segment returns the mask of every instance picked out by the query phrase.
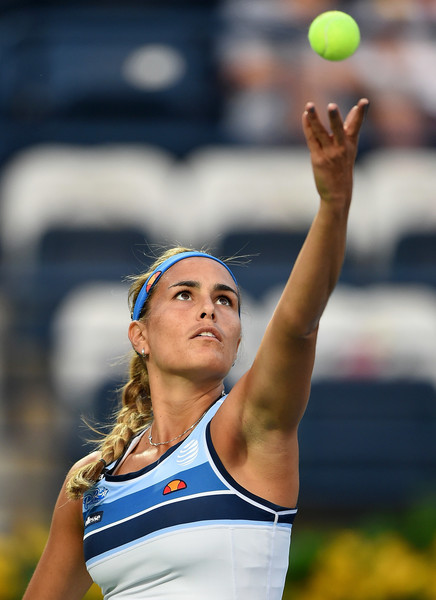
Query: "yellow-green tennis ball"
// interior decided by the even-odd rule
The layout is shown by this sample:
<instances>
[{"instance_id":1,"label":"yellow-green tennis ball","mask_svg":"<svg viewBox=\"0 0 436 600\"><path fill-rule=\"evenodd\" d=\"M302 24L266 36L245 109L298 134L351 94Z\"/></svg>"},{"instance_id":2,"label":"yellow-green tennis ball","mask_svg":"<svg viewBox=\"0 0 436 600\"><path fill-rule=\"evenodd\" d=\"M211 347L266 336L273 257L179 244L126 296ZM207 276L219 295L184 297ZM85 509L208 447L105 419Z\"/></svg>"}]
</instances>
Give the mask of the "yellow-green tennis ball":
<instances>
[{"instance_id":1,"label":"yellow-green tennis ball","mask_svg":"<svg viewBox=\"0 0 436 600\"><path fill-rule=\"evenodd\" d=\"M332 11L323 12L314 19L309 28L308 37L312 49L323 58L332 61L338 61L343 60L351 56L357 49L360 43L360 32L359 27L354 19L349 15L341 11Z\"/></svg>"}]
</instances>

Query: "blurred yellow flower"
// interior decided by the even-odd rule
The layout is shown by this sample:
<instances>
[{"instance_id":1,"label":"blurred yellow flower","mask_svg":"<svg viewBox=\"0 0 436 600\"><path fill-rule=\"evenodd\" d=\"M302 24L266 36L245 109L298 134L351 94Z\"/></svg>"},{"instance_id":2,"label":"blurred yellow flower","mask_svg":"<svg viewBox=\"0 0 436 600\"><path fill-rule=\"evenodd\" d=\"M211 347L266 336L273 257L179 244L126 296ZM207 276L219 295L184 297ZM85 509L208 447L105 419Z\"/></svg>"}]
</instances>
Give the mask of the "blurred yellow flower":
<instances>
[{"instance_id":1,"label":"blurred yellow flower","mask_svg":"<svg viewBox=\"0 0 436 600\"><path fill-rule=\"evenodd\" d=\"M46 528L32 523L23 523L9 534L0 536L0 600L20 600L22 597L46 543L48 533ZM85 596L83 600L102 600L102 595L99 586L93 585Z\"/></svg>"},{"instance_id":2,"label":"blurred yellow flower","mask_svg":"<svg viewBox=\"0 0 436 600\"><path fill-rule=\"evenodd\" d=\"M343 530L336 534L332 540L321 552L310 577L293 597L297 600L406 600L412 598L419 600L436 600L436 540L431 555L417 551L395 532L385 532L375 537L366 536L358 531Z\"/></svg>"}]
</instances>

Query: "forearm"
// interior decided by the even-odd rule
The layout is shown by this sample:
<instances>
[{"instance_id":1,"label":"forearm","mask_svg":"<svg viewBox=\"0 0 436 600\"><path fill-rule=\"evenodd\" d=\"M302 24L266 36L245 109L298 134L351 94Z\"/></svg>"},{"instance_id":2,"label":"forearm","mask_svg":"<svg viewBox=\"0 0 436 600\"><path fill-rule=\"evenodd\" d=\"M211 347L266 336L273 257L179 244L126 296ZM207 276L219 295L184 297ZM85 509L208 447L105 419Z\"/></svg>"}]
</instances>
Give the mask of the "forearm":
<instances>
[{"instance_id":1,"label":"forearm","mask_svg":"<svg viewBox=\"0 0 436 600\"><path fill-rule=\"evenodd\" d=\"M321 316L340 275L345 252L348 214L352 196L354 162L357 152L358 135L368 103L367 99L362 99L351 109L344 123L335 104L328 105L331 134L324 128L319 119L314 106L309 102L301 120L311 155L311 160L316 187L321 198L320 207L296 262L278 308L280 315L279 322L285 329L285 335L295 338L305 337L316 331Z\"/></svg>"},{"instance_id":2,"label":"forearm","mask_svg":"<svg viewBox=\"0 0 436 600\"><path fill-rule=\"evenodd\" d=\"M322 314L340 275L345 253L349 203L345 202L341 205L334 205L321 201L321 205L309 231L295 264L277 310L280 314L280 322L286 329L286 333L293 337L303 337L309 335L317 328Z\"/></svg>"}]
</instances>

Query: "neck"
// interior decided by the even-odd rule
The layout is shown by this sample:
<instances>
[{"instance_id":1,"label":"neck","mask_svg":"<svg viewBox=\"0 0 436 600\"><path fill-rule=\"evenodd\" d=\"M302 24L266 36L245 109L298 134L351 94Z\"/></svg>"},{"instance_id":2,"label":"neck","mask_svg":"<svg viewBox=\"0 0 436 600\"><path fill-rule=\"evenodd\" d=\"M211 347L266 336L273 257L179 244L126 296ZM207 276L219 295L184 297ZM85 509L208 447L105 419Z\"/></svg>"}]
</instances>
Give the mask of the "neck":
<instances>
[{"instance_id":1,"label":"neck","mask_svg":"<svg viewBox=\"0 0 436 600\"><path fill-rule=\"evenodd\" d=\"M169 390L158 386L158 389L154 388L150 381L151 398L153 410L152 438L154 442L170 441L177 437L177 441L183 437L181 434L187 430L186 435L192 430L191 426L196 423L209 408L222 394L224 387L222 383L206 389L202 389L182 388L180 385L177 389Z\"/></svg>"},{"instance_id":2,"label":"neck","mask_svg":"<svg viewBox=\"0 0 436 600\"><path fill-rule=\"evenodd\" d=\"M182 432L174 437L167 440L157 441L153 441L152 435L152 431L153 423L151 425L149 429L148 436L148 440L150 445L156 447L164 446L168 446L175 442L182 440L185 436L189 435L200 422L205 415L209 411L209 406L200 416L196 421ZM224 390L221 395L222 397L224 394Z\"/></svg>"}]
</instances>

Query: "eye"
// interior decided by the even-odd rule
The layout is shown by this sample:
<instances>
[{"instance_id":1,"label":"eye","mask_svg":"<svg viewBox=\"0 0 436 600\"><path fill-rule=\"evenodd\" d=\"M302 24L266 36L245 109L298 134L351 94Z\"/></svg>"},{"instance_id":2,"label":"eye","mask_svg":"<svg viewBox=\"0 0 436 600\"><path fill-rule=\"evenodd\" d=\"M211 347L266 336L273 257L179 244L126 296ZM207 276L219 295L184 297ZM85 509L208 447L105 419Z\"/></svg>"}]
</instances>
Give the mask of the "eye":
<instances>
[{"instance_id":1,"label":"eye","mask_svg":"<svg viewBox=\"0 0 436 600\"><path fill-rule=\"evenodd\" d=\"M232 306L233 304L232 300L227 296L222 295L218 297L216 302L221 305L228 306Z\"/></svg>"},{"instance_id":2,"label":"eye","mask_svg":"<svg viewBox=\"0 0 436 600\"><path fill-rule=\"evenodd\" d=\"M190 292L186 290L181 290L183 291L178 292L175 297L176 299L185 301L191 299L191 294Z\"/></svg>"}]
</instances>

